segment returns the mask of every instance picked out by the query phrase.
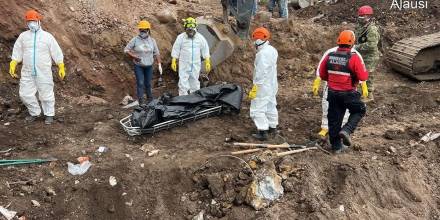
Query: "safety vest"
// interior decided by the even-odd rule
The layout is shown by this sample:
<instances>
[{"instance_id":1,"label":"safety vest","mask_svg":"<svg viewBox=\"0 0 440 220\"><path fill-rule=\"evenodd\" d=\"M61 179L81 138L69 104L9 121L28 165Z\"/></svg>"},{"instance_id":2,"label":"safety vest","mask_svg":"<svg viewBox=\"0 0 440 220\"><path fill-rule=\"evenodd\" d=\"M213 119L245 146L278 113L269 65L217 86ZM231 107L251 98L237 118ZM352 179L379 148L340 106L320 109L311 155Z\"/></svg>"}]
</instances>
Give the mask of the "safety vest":
<instances>
[{"instance_id":1,"label":"safety vest","mask_svg":"<svg viewBox=\"0 0 440 220\"><path fill-rule=\"evenodd\" d=\"M335 51L337 52L332 52L328 55L327 68L329 76L329 81L331 81L344 82L342 81L349 82L352 86L356 80L355 81L353 72L350 70L349 66L349 62L352 55L353 54L349 51ZM344 81L347 80L349 81Z\"/></svg>"}]
</instances>

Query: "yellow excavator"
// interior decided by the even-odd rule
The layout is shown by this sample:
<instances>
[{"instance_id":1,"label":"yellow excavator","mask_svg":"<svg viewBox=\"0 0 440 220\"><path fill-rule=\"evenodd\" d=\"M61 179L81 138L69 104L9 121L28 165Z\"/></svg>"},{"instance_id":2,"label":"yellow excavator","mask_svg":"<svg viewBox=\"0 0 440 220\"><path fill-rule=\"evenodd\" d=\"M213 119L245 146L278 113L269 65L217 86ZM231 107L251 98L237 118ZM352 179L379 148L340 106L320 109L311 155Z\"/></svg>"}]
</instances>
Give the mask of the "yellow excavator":
<instances>
[{"instance_id":1,"label":"yellow excavator","mask_svg":"<svg viewBox=\"0 0 440 220\"><path fill-rule=\"evenodd\" d=\"M417 37L403 39L394 44L387 54L387 60L392 69L419 81L438 80L440 79L440 32L438 32L433 34Z\"/></svg>"}]
</instances>

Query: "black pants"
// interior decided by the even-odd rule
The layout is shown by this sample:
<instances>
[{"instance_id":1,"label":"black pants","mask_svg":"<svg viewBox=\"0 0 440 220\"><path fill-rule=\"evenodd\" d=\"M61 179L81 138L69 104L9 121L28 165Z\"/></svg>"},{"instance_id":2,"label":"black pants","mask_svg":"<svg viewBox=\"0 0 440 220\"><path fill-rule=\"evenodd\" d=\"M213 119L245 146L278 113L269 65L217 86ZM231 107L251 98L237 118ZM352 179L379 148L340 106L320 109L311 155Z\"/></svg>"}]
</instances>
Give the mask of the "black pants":
<instances>
[{"instance_id":1,"label":"black pants","mask_svg":"<svg viewBox=\"0 0 440 220\"><path fill-rule=\"evenodd\" d=\"M356 128L359 122L364 116L366 112L366 108L365 104L361 101L359 92L355 91L342 92L330 90L329 88L327 100L329 103L328 115L329 129L329 135L330 143L335 151L342 147L341 137L340 139L339 134L341 130L345 131L349 134L352 134ZM341 129L344 115L348 108L350 115L348 121Z\"/></svg>"}]
</instances>

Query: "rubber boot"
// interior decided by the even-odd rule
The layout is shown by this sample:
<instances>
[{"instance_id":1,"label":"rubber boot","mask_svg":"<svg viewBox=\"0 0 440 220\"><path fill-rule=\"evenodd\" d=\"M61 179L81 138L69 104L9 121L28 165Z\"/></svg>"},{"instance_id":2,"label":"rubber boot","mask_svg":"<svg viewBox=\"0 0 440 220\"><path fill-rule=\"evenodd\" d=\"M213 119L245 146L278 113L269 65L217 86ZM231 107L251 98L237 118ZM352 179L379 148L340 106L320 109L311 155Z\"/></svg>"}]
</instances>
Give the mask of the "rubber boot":
<instances>
[{"instance_id":1,"label":"rubber boot","mask_svg":"<svg viewBox=\"0 0 440 220\"><path fill-rule=\"evenodd\" d=\"M258 130L257 133L251 135L255 138L260 141L264 141L268 139L268 131L266 130Z\"/></svg>"},{"instance_id":2,"label":"rubber boot","mask_svg":"<svg viewBox=\"0 0 440 220\"><path fill-rule=\"evenodd\" d=\"M25 117L25 122L30 123L35 121L38 117L39 116L32 116L30 115Z\"/></svg>"},{"instance_id":3,"label":"rubber boot","mask_svg":"<svg viewBox=\"0 0 440 220\"><path fill-rule=\"evenodd\" d=\"M52 124L54 121L54 117L52 116L46 116L45 120L45 124L48 125Z\"/></svg>"},{"instance_id":4,"label":"rubber boot","mask_svg":"<svg viewBox=\"0 0 440 220\"><path fill-rule=\"evenodd\" d=\"M274 128L269 127L268 134L273 135L279 134L277 133L279 132L278 129L276 127Z\"/></svg>"},{"instance_id":5,"label":"rubber boot","mask_svg":"<svg viewBox=\"0 0 440 220\"><path fill-rule=\"evenodd\" d=\"M352 141L349 133L345 131L340 131L339 133L339 137L341 138L344 145L348 146L352 146Z\"/></svg>"}]
</instances>

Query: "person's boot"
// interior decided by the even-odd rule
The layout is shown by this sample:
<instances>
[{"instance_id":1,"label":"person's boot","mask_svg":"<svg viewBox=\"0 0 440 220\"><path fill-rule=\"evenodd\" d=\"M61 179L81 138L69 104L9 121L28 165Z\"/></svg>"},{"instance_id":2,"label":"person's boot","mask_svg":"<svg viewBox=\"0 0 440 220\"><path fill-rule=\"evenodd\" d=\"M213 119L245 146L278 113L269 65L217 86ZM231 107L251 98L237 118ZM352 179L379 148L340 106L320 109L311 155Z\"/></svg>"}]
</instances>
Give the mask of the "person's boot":
<instances>
[{"instance_id":1,"label":"person's boot","mask_svg":"<svg viewBox=\"0 0 440 220\"><path fill-rule=\"evenodd\" d=\"M328 129L324 128L322 128L320 132L317 134L321 137L326 137L328 133Z\"/></svg>"},{"instance_id":2,"label":"person's boot","mask_svg":"<svg viewBox=\"0 0 440 220\"><path fill-rule=\"evenodd\" d=\"M276 127L274 128L269 127L268 134L271 135L277 135L279 131L278 130Z\"/></svg>"},{"instance_id":3,"label":"person's boot","mask_svg":"<svg viewBox=\"0 0 440 220\"><path fill-rule=\"evenodd\" d=\"M54 117L52 116L46 116L45 120L45 124L48 125L52 124L54 121Z\"/></svg>"},{"instance_id":4,"label":"person's boot","mask_svg":"<svg viewBox=\"0 0 440 220\"><path fill-rule=\"evenodd\" d=\"M25 122L28 123L34 122L38 117L39 116L33 116L29 115L25 117Z\"/></svg>"},{"instance_id":5,"label":"person's boot","mask_svg":"<svg viewBox=\"0 0 440 220\"><path fill-rule=\"evenodd\" d=\"M348 148L349 147L343 144L341 148L338 149L333 151L334 154L340 154L345 152Z\"/></svg>"},{"instance_id":6,"label":"person's boot","mask_svg":"<svg viewBox=\"0 0 440 220\"><path fill-rule=\"evenodd\" d=\"M257 133L251 135L255 138L260 141L263 141L267 140L268 136L268 131L266 130L258 130Z\"/></svg>"},{"instance_id":7,"label":"person's boot","mask_svg":"<svg viewBox=\"0 0 440 220\"><path fill-rule=\"evenodd\" d=\"M339 134L339 136L342 140L343 144L350 147L351 145L352 147L352 141L349 133L345 131L340 131Z\"/></svg>"}]
</instances>

